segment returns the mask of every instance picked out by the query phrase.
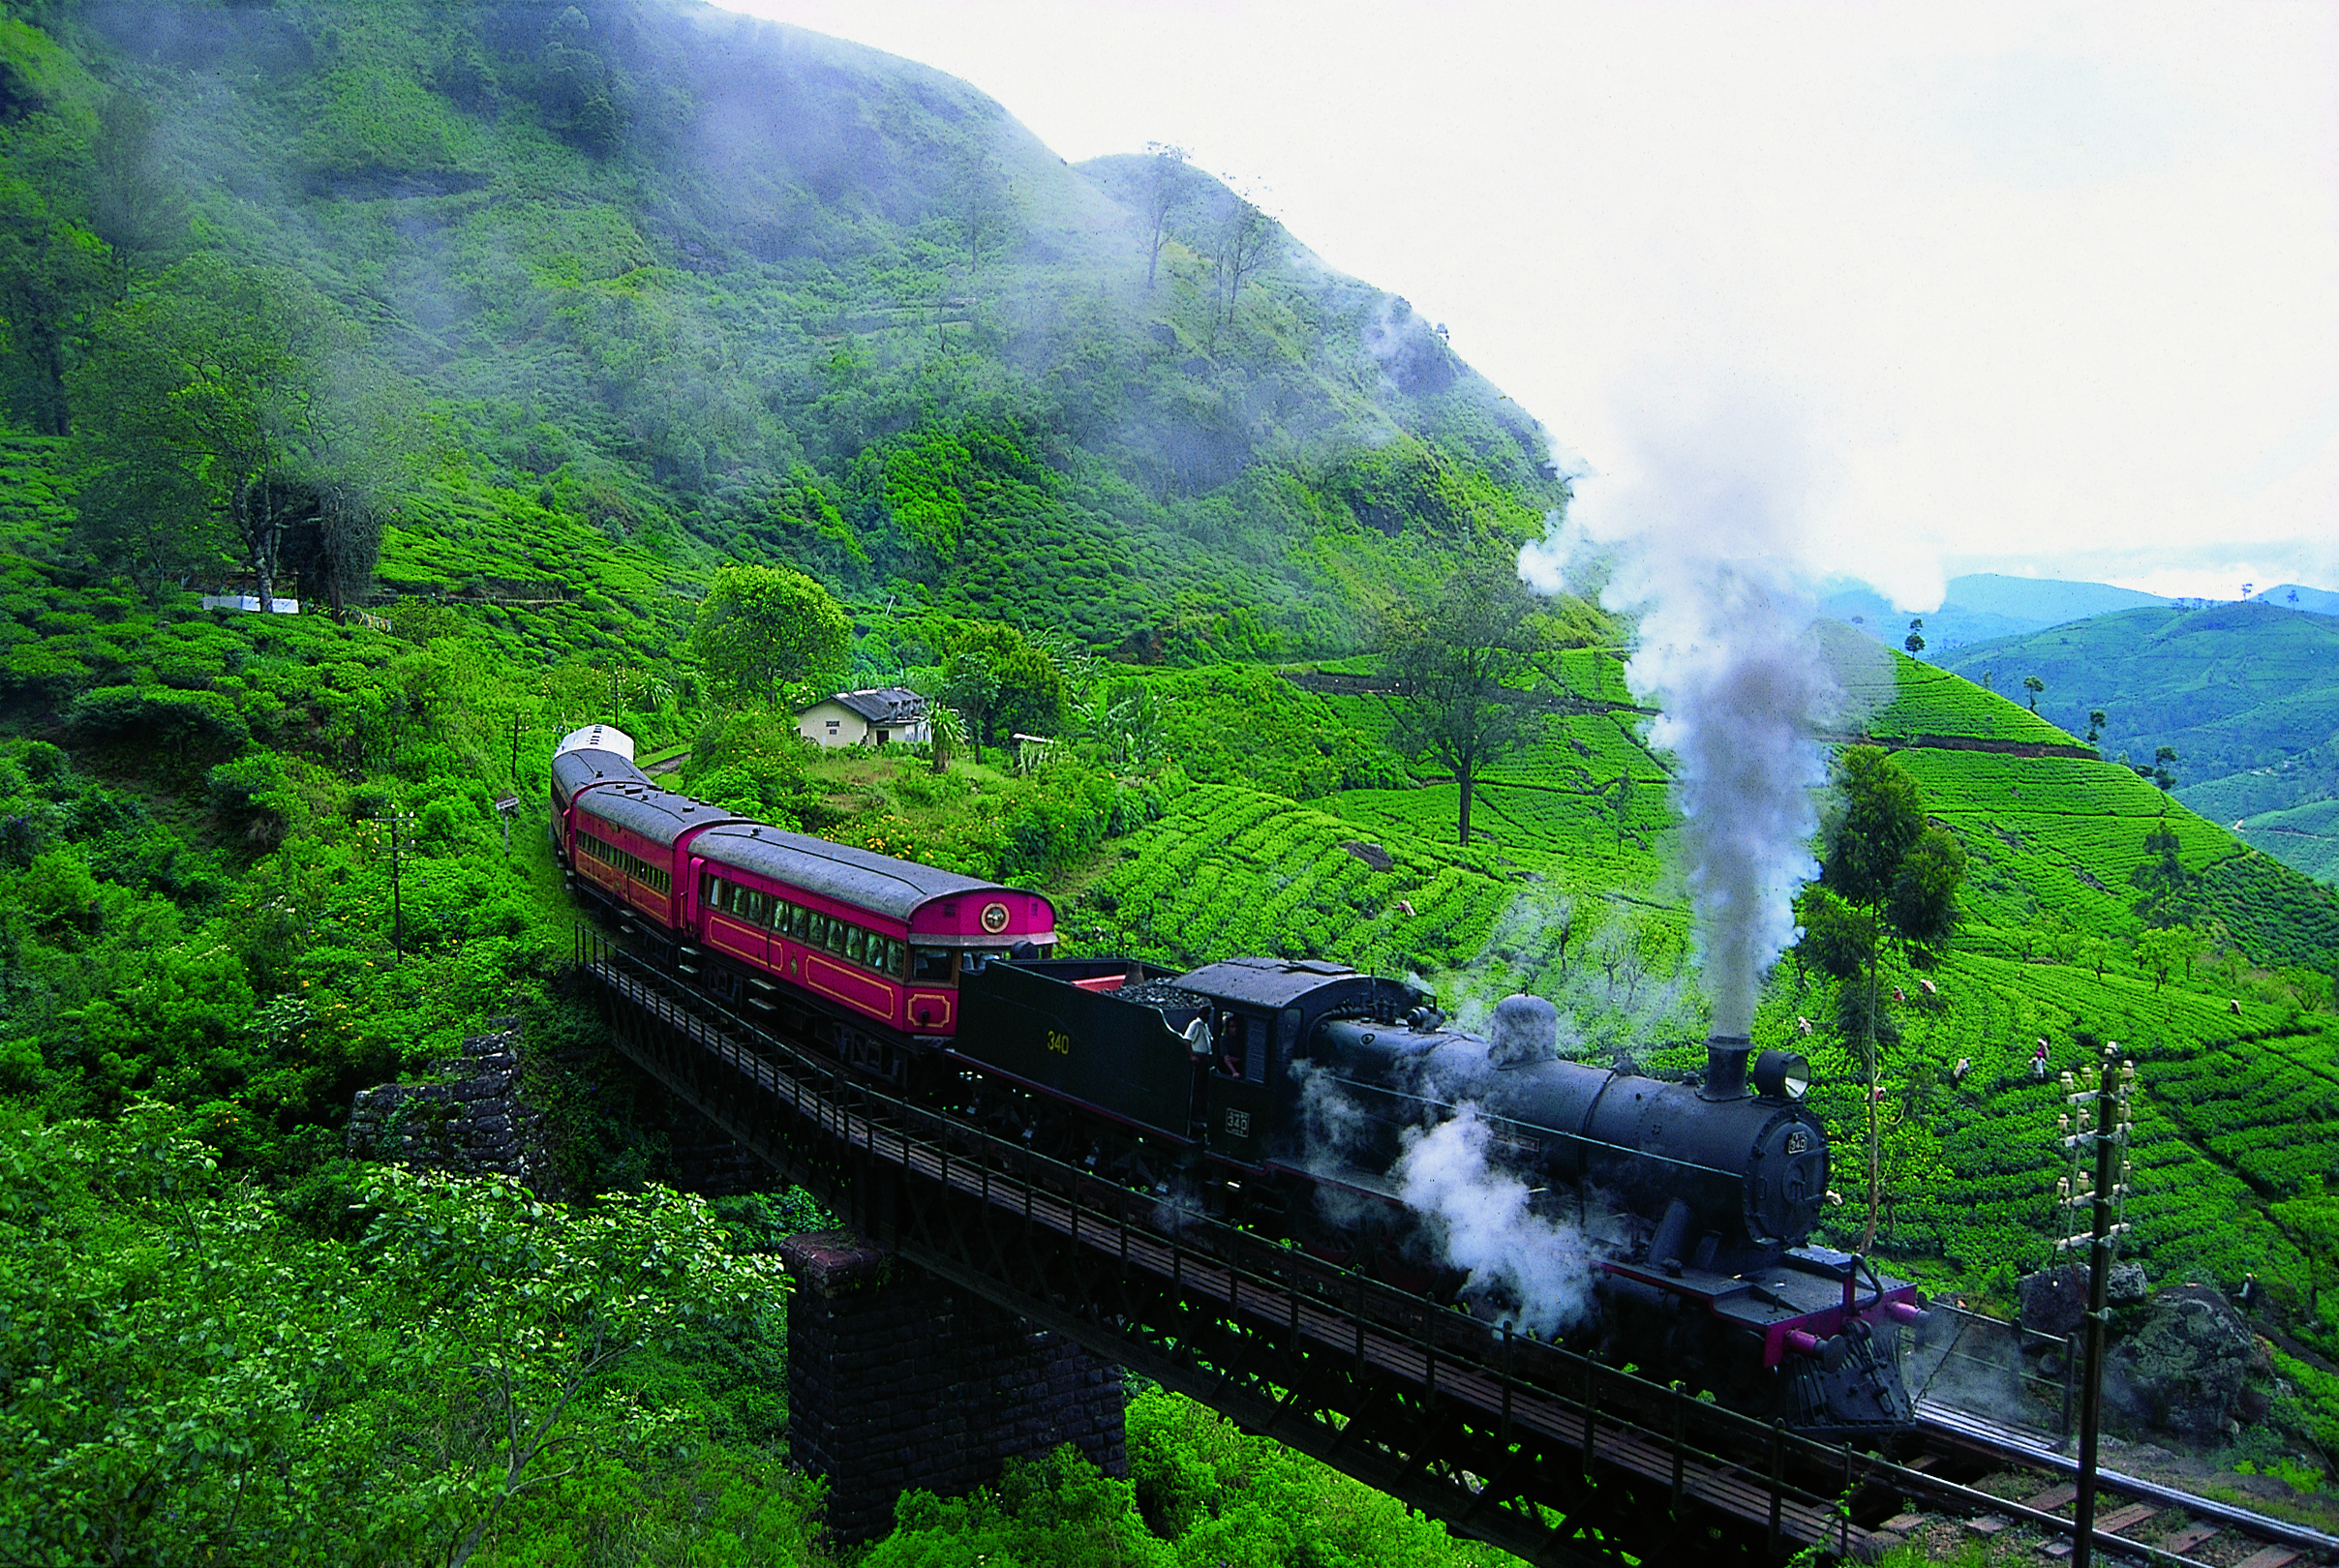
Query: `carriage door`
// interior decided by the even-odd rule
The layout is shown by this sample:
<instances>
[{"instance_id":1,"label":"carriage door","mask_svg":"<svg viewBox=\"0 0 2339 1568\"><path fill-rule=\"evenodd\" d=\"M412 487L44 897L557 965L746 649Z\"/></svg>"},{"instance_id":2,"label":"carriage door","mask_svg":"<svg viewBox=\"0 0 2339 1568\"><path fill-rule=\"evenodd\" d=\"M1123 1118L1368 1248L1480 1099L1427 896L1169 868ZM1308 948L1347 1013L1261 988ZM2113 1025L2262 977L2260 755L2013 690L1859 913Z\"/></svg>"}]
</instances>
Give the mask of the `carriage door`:
<instances>
[{"instance_id":1,"label":"carriage door","mask_svg":"<svg viewBox=\"0 0 2339 1568\"><path fill-rule=\"evenodd\" d=\"M1230 1007L1219 1009L1212 1019L1214 1057L1208 1073L1209 1118L1206 1146L1213 1155L1249 1165L1263 1164L1272 1119L1273 1094L1270 1081L1275 1044L1274 1016Z\"/></svg>"}]
</instances>

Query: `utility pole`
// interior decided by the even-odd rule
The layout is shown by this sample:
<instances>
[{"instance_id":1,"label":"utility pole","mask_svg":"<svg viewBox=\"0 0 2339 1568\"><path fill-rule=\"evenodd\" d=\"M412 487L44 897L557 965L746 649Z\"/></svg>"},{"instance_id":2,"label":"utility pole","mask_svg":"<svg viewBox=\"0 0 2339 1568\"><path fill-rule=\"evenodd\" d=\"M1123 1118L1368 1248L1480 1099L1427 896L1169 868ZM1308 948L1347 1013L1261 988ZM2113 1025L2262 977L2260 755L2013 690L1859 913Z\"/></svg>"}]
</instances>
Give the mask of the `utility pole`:
<instances>
[{"instance_id":1,"label":"utility pole","mask_svg":"<svg viewBox=\"0 0 2339 1568\"><path fill-rule=\"evenodd\" d=\"M413 814L393 809L376 816L373 820L388 824L390 842L390 870L392 886L393 913L392 938L394 955L403 957L403 937L401 866L411 847L410 840L404 830L411 826Z\"/></svg>"},{"instance_id":2,"label":"utility pole","mask_svg":"<svg viewBox=\"0 0 2339 1568\"><path fill-rule=\"evenodd\" d=\"M2063 1212L2074 1220L2082 1202L2090 1209L2091 1222L2086 1233L2063 1235L2055 1244L2056 1251L2072 1251L2084 1243L2089 1249L2088 1305L2084 1319L2084 1352L2073 1568L2088 1568L2091 1562L2110 1271L2118 1237L2131 1227L2121 1219L2130 1170L2125 1155L2132 1120L2133 1063L2121 1058L2116 1042L2103 1046L2099 1087L2081 1091L2072 1072L2060 1075L2076 1114L2057 1116L2065 1147L2071 1151L2071 1173L2060 1185ZM2093 1153L2092 1172L2081 1169L2087 1153Z\"/></svg>"},{"instance_id":3,"label":"utility pole","mask_svg":"<svg viewBox=\"0 0 2339 1568\"><path fill-rule=\"evenodd\" d=\"M512 723L512 755L510 779L512 787L516 791L519 785L519 758L522 725L522 716L515 710Z\"/></svg>"}]
</instances>

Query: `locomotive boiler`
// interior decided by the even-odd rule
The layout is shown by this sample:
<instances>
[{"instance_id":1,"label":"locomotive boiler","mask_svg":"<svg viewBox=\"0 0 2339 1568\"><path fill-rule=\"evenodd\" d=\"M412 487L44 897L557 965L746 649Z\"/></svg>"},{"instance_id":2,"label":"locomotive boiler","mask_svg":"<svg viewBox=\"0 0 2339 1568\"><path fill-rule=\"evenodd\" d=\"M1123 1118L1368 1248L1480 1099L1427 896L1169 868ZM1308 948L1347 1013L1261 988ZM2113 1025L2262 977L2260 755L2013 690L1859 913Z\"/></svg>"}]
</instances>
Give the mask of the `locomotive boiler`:
<instances>
[{"instance_id":1,"label":"locomotive boiler","mask_svg":"<svg viewBox=\"0 0 2339 1568\"><path fill-rule=\"evenodd\" d=\"M782 830L660 788L634 764L631 739L606 725L566 736L552 760L553 839L575 895L628 928L645 956L859 1071L1076 1166L1305 1247L1325 1259L1525 1325L1543 1321L1574 1342L1817 1435L1868 1438L1913 1420L1897 1354L1899 1332L1923 1316L1914 1286L1808 1241L1828 1191L1826 1129L1801 1102L1808 1070L1799 1056L1716 1037L1699 1082L1672 1082L1561 1059L1552 1005L1528 996L1502 1003L1485 1037L1453 1030L1425 992L1327 961L1242 957L1177 974L1118 958L1051 959L1055 909L1044 895ZM1481 1173L1579 1258L1565 1312L1514 1277L1493 1286L1443 1249L1442 1219L1407 1190L1410 1156L1442 1129L1466 1131Z\"/></svg>"}]
</instances>

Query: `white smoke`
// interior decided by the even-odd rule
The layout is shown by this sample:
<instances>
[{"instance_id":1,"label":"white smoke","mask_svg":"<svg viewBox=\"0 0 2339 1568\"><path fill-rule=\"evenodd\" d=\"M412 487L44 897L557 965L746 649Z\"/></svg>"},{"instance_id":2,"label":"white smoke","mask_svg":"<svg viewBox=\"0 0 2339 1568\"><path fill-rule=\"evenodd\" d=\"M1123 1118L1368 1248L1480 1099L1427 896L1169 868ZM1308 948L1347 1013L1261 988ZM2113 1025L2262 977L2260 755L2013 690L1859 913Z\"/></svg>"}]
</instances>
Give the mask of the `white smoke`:
<instances>
[{"instance_id":1,"label":"white smoke","mask_svg":"<svg viewBox=\"0 0 2339 1568\"><path fill-rule=\"evenodd\" d=\"M1625 478L1583 481L1576 512L1521 554L1520 575L1543 591L1604 567L1603 606L1639 617L1639 646L1625 672L1634 691L1662 710L1649 730L1652 745L1673 753L1685 876L1691 894L1701 978L1717 1034L1747 1034L1764 975L1796 935L1792 900L1818 869L1809 850L1827 763L1816 733L1842 703L1813 630L1815 604L1800 556L1800 523L1810 507L1799 430L1775 403L1738 397L1687 414L1653 411L1633 425L1651 434Z\"/></svg>"},{"instance_id":2,"label":"white smoke","mask_svg":"<svg viewBox=\"0 0 2339 1568\"><path fill-rule=\"evenodd\" d=\"M1530 1190L1519 1179L1492 1168L1486 1157L1490 1131L1475 1106L1465 1102L1453 1118L1430 1130L1407 1129L1402 1155L1394 1170L1403 1202L1425 1219L1446 1263L1465 1274L1464 1298L1502 1310L1523 1330L1550 1340L1581 1320L1590 1309L1594 1258L1580 1231L1533 1213Z\"/></svg>"}]
</instances>

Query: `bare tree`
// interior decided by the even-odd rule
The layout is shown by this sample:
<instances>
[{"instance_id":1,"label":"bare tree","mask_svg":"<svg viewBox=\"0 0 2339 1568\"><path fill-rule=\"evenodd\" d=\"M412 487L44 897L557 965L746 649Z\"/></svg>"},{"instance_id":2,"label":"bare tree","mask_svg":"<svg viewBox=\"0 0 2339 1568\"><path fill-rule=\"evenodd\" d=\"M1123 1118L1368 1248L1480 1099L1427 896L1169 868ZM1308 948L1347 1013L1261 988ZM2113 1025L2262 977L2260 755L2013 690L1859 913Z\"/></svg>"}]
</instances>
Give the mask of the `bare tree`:
<instances>
[{"instance_id":1,"label":"bare tree","mask_svg":"<svg viewBox=\"0 0 2339 1568\"><path fill-rule=\"evenodd\" d=\"M1144 211L1150 226L1150 242L1148 257L1147 289L1149 293L1155 286L1159 256L1166 241L1168 219L1186 197L1185 166L1188 154L1184 148L1164 142L1147 143L1148 163L1143 188Z\"/></svg>"},{"instance_id":2,"label":"bare tree","mask_svg":"<svg viewBox=\"0 0 2339 1568\"><path fill-rule=\"evenodd\" d=\"M1220 232L1218 250L1219 279L1224 298L1227 324L1233 324L1239 289L1246 279L1254 277L1276 258L1283 231L1276 222L1249 200L1236 196Z\"/></svg>"}]
</instances>

